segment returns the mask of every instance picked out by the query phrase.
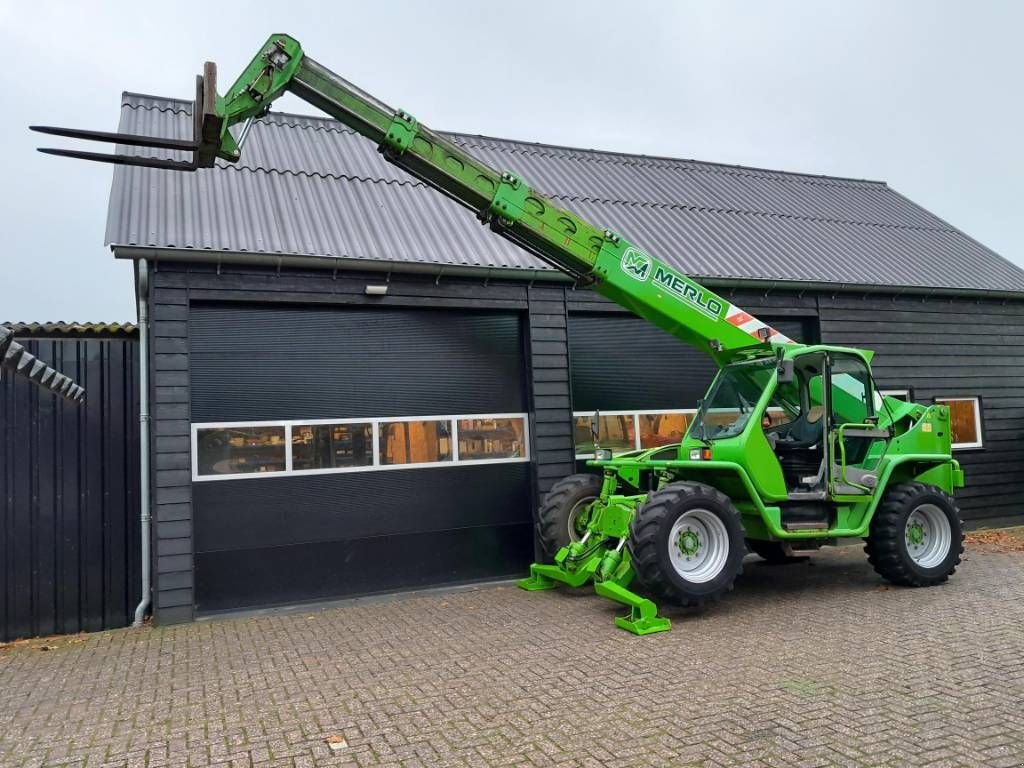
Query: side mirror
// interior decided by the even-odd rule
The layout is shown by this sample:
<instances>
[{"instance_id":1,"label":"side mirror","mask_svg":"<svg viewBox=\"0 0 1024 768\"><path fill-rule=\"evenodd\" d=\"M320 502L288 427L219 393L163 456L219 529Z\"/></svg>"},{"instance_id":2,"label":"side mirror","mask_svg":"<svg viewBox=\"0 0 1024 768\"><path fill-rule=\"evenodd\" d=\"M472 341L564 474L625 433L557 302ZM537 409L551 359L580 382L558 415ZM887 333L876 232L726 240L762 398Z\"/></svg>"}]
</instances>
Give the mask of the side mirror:
<instances>
[{"instance_id":1,"label":"side mirror","mask_svg":"<svg viewBox=\"0 0 1024 768\"><path fill-rule=\"evenodd\" d=\"M792 383L795 379L795 369L793 360L783 360L779 362L777 367L778 379L778 384Z\"/></svg>"}]
</instances>

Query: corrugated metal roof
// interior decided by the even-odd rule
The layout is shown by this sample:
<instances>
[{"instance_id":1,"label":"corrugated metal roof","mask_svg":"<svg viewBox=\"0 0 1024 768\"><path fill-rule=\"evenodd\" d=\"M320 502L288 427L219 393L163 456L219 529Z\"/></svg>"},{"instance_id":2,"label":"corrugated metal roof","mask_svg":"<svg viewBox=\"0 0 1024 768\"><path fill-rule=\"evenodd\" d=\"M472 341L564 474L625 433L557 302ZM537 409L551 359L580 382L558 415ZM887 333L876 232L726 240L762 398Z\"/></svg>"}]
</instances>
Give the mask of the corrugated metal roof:
<instances>
[{"instance_id":1,"label":"corrugated metal roof","mask_svg":"<svg viewBox=\"0 0 1024 768\"><path fill-rule=\"evenodd\" d=\"M512 169L565 207L621 234L683 271L697 277L811 282L944 289L1024 291L1024 271L880 182L800 174L702 162L569 148L458 134L446 135L498 169ZM383 160L371 143L331 119L272 113L255 122L240 163L189 173L122 167L115 168L106 238L109 245L258 253L549 272L550 267L483 228L463 208ZM120 131L181 138L191 135L189 102L125 93L122 106Z\"/></svg>"},{"instance_id":2,"label":"corrugated metal roof","mask_svg":"<svg viewBox=\"0 0 1024 768\"><path fill-rule=\"evenodd\" d=\"M51 322L2 322L0 326L11 330L16 336L63 335L131 335L137 332L136 324L129 323L68 322L61 320Z\"/></svg>"}]
</instances>

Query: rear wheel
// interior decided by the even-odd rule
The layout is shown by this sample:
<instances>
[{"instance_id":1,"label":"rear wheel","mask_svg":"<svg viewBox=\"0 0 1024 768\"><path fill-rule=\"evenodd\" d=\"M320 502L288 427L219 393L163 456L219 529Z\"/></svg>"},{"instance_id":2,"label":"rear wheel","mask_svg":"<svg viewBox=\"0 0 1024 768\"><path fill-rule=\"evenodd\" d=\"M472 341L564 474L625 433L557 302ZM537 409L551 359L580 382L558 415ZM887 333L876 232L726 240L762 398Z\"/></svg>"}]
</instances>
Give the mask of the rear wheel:
<instances>
[{"instance_id":1,"label":"rear wheel","mask_svg":"<svg viewBox=\"0 0 1024 768\"><path fill-rule=\"evenodd\" d=\"M562 547L567 546L570 542L579 540L585 532L589 517L591 504L599 498L602 485L602 477L590 474L575 474L556 482L544 499L538 514L538 537L544 552L548 558L552 558Z\"/></svg>"},{"instance_id":2,"label":"rear wheel","mask_svg":"<svg viewBox=\"0 0 1024 768\"><path fill-rule=\"evenodd\" d=\"M629 546L635 571L642 585L661 601L690 606L700 605L731 589L745 553L744 532L739 514L726 495L713 488L699 483L681 482L668 485L650 494L645 504L638 509L632 524Z\"/></svg>"},{"instance_id":3,"label":"rear wheel","mask_svg":"<svg viewBox=\"0 0 1024 768\"><path fill-rule=\"evenodd\" d=\"M896 485L887 491L873 518L865 548L869 561L877 572L889 581L898 585L919 587L935 585L944 582L954 573L963 553L963 528L956 502L938 487L915 482Z\"/></svg>"}]
</instances>

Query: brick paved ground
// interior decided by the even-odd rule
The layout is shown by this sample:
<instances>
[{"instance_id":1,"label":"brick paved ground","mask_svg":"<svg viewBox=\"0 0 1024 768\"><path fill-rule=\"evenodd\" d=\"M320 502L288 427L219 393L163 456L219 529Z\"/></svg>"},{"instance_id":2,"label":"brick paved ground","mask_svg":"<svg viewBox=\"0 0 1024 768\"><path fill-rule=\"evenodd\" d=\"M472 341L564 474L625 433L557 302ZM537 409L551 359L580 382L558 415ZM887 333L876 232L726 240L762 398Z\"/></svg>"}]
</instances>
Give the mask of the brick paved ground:
<instances>
[{"instance_id":1,"label":"brick paved ground","mask_svg":"<svg viewBox=\"0 0 1024 768\"><path fill-rule=\"evenodd\" d=\"M639 766L849 765L854 766L1024 765L1024 555L970 550L962 571L946 586L928 590L886 588L855 549L820 552L810 562L776 568L749 562L735 593L717 607L699 614L671 612L677 628L666 634L639 639L612 628L613 607L591 594L526 593L507 587L342 606L317 612L213 621L172 628L114 631L55 643L47 653L33 643L0 649L0 764L7 766L72 765L164 765ZM351 747L332 755L323 739L343 733Z\"/></svg>"}]
</instances>

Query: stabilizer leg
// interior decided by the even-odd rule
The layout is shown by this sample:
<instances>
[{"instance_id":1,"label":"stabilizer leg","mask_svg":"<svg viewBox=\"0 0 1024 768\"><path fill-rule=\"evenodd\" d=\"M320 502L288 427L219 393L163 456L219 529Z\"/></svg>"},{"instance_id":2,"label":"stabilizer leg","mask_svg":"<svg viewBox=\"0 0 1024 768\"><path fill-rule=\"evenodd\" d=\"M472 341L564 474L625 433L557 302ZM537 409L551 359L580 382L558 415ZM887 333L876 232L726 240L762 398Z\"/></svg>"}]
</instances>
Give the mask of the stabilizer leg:
<instances>
[{"instance_id":1,"label":"stabilizer leg","mask_svg":"<svg viewBox=\"0 0 1024 768\"><path fill-rule=\"evenodd\" d=\"M616 617L615 622L617 627L641 636L654 633L667 631L671 629L671 621L666 618L657 616L658 608L654 602L639 595L613 581L595 582L595 593L629 607L631 615Z\"/></svg>"}]
</instances>

